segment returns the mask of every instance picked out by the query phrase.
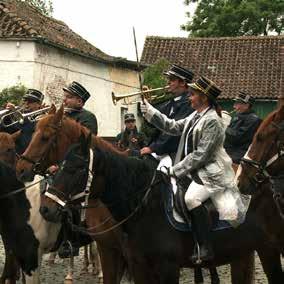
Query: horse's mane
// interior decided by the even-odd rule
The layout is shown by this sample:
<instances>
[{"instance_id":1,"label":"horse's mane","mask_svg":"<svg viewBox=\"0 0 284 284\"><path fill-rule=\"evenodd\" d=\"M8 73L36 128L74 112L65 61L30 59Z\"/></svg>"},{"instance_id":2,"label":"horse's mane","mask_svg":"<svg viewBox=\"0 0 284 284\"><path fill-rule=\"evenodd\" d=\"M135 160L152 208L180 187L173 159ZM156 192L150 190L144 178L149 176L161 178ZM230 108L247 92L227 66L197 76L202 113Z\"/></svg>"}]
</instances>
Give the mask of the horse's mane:
<instances>
[{"instance_id":1,"label":"horse's mane","mask_svg":"<svg viewBox=\"0 0 284 284\"><path fill-rule=\"evenodd\" d=\"M9 134L5 132L0 132L0 141L4 142L2 143L4 144L8 144L8 146L11 142L14 146L15 145L14 141L10 134Z\"/></svg>"},{"instance_id":2,"label":"horse's mane","mask_svg":"<svg viewBox=\"0 0 284 284\"><path fill-rule=\"evenodd\" d=\"M106 187L102 199L105 204L117 204L110 209L114 217L119 219L124 218L130 214L137 206L140 202L150 184L152 178L156 168L147 161L135 158L122 156L93 147L95 154L96 160L99 161L98 170L105 178Z\"/></svg>"},{"instance_id":3,"label":"horse's mane","mask_svg":"<svg viewBox=\"0 0 284 284\"><path fill-rule=\"evenodd\" d=\"M73 137L78 137L78 139L82 133L86 138L90 133L90 130L75 120L65 116L63 116L61 128L60 132L66 133L68 137L72 140ZM108 151L119 155L127 156L127 152L118 150L118 149L109 142L100 137L93 135L92 136L92 142L93 146L97 147L102 150ZM56 114L48 114L48 115L39 120L36 126L36 130L40 129L44 129L53 123L52 122L52 121L55 115ZM73 141L75 142L73 143L77 142L79 141Z\"/></svg>"},{"instance_id":4,"label":"horse's mane","mask_svg":"<svg viewBox=\"0 0 284 284\"><path fill-rule=\"evenodd\" d=\"M256 133L256 135L263 132L267 127L267 126L271 124L271 123L274 119L277 112L277 110L274 111L267 116L262 122L259 127Z\"/></svg>"}]
</instances>

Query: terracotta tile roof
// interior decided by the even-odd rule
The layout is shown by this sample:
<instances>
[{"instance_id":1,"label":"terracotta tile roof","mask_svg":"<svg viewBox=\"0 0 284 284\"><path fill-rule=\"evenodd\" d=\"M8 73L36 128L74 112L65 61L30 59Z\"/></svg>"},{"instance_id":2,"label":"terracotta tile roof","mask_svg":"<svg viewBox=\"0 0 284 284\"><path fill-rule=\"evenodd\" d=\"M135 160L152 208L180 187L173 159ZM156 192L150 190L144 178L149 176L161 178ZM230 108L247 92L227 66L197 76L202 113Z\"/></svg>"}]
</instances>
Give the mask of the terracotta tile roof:
<instances>
[{"instance_id":1,"label":"terracotta tile roof","mask_svg":"<svg viewBox=\"0 0 284 284\"><path fill-rule=\"evenodd\" d=\"M196 78L200 75L204 75L216 82L223 90L221 98L233 98L236 94L238 90L243 90L260 99L272 99L283 94L284 88L284 36L248 37L224 38L169 38L148 36L145 42L141 62L145 64L152 64L162 58L166 58L169 62L178 64L195 72Z\"/></svg>"},{"instance_id":2,"label":"terracotta tile roof","mask_svg":"<svg viewBox=\"0 0 284 284\"><path fill-rule=\"evenodd\" d=\"M136 69L136 62L130 61L123 58L111 56L103 52L74 32L63 22L43 15L35 8L23 2L15 0L0 0L0 38L11 38L32 39L45 44L50 44L60 48L66 48L70 51L79 54L90 57L101 62L121 65L122 67L126 67Z\"/></svg>"}]
</instances>

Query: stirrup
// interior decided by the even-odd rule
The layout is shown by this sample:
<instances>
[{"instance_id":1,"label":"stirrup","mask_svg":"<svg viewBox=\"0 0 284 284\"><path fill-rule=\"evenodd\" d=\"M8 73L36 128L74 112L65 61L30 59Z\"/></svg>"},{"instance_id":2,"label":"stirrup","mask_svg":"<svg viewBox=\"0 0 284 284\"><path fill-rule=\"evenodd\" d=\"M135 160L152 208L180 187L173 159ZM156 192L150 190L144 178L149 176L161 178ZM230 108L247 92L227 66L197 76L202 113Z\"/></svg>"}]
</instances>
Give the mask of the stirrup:
<instances>
[{"instance_id":1,"label":"stirrup","mask_svg":"<svg viewBox=\"0 0 284 284\"><path fill-rule=\"evenodd\" d=\"M200 265L202 262L200 251L200 247L198 242L196 242L195 245L194 249L194 253L191 257L193 264L198 265Z\"/></svg>"},{"instance_id":2,"label":"stirrup","mask_svg":"<svg viewBox=\"0 0 284 284\"><path fill-rule=\"evenodd\" d=\"M58 256L61 258L70 258L72 256L78 256L79 254L79 248L73 247L71 242L68 240L64 242L63 242L59 248L58 251Z\"/></svg>"}]
</instances>

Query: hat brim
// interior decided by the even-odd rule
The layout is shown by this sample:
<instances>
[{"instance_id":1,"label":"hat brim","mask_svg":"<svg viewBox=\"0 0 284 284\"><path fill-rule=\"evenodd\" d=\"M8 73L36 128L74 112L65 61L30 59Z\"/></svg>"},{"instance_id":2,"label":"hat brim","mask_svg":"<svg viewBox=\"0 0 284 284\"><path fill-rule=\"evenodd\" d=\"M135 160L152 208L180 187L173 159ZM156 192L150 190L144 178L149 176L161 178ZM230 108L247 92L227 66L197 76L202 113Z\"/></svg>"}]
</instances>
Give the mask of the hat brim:
<instances>
[{"instance_id":1,"label":"hat brim","mask_svg":"<svg viewBox=\"0 0 284 284\"><path fill-rule=\"evenodd\" d=\"M177 78L181 79L185 81L188 81L188 79L183 76L182 76L179 74L170 70L171 71L167 71L163 73L164 75L169 77L172 76L176 77Z\"/></svg>"},{"instance_id":2,"label":"hat brim","mask_svg":"<svg viewBox=\"0 0 284 284\"><path fill-rule=\"evenodd\" d=\"M233 101L238 103L245 104L250 104L250 105L253 103L249 102L248 102L240 98L234 98Z\"/></svg>"},{"instance_id":3,"label":"hat brim","mask_svg":"<svg viewBox=\"0 0 284 284\"><path fill-rule=\"evenodd\" d=\"M37 97L33 95L29 94L30 95L25 95L23 96L23 100L29 100L35 102L41 103L41 100Z\"/></svg>"},{"instance_id":4,"label":"hat brim","mask_svg":"<svg viewBox=\"0 0 284 284\"><path fill-rule=\"evenodd\" d=\"M204 92L205 91L201 88L195 83L192 83L187 85L192 89L197 90L205 94L206 95Z\"/></svg>"},{"instance_id":5,"label":"hat brim","mask_svg":"<svg viewBox=\"0 0 284 284\"><path fill-rule=\"evenodd\" d=\"M137 120L135 119L128 119L124 120L124 122L133 122Z\"/></svg>"}]
</instances>

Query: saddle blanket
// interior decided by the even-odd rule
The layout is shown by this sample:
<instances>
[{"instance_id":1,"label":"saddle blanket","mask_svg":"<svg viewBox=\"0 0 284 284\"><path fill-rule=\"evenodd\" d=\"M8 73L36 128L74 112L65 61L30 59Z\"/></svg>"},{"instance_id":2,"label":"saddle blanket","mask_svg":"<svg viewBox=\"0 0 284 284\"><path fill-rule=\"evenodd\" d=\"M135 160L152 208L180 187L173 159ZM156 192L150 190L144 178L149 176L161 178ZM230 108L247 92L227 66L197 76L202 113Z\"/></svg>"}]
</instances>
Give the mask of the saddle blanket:
<instances>
[{"instance_id":1,"label":"saddle blanket","mask_svg":"<svg viewBox=\"0 0 284 284\"><path fill-rule=\"evenodd\" d=\"M164 206L166 215L169 222L175 229L181 231L186 232L190 232L192 229L190 225L178 214L174 207L174 193L175 195L177 189L176 180L173 178L171 178L171 186L165 186L165 201ZM152 154L159 162L157 169L163 171L163 167L169 167L172 165L172 161L170 157L171 156L166 155L162 156L159 156L155 154ZM216 225L212 229L212 231L223 230L223 229L232 228L232 225L228 222L224 220L219 220Z\"/></svg>"},{"instance_id":2,"label":"saddle blanket","mask_svg":"<svg viewBox=\"0 0 284 284\"><path fill-rule=\"evenodd\" d=\"M174 190L175 192L174 186L170 186L170 185L166 186L166 184L164 189L165 193L165 200L164 205L165 213L169 223L173 226L176 230L184 232L188 232L192 231L191 225L186 222L185 221L176 211L174 207L174 201L173 203L174 197ZM231 224L228 222L224 220L219 220L216 225L212 228L212 231L216 231L231 228L233 228Z\"/></svg>"}]
</instances>

